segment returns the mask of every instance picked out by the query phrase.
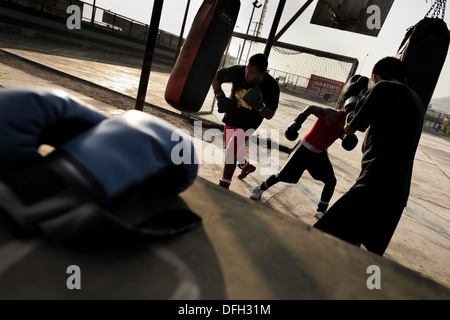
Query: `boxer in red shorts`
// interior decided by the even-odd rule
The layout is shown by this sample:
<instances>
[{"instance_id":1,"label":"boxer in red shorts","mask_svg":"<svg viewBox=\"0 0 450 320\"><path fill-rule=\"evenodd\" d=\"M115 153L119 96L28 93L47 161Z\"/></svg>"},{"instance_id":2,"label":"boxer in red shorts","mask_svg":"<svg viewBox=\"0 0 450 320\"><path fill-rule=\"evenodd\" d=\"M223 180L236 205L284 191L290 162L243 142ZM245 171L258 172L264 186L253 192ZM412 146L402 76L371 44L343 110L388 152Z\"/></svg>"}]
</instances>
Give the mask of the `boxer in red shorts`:
<instances>
[{"instance_id":1,"label":"boxer in red shorts","mask_svg":"<svg viewBox=\"0 0 450 320\"><path fill-rule=\"evenodd\" d=\"M249 60L248 65L237 65L218 70L213 80L212 85L218 104L218 109L219 113L224 113L223 121L225 125L224 131L224 135L226 147L226 157L223 171L223 175L220 180L219 185L227 189L229 188L237 163L241 171L238 178L243 179L250 173L255 171L256 167L248 162L245 158L245 145L249 138L260 125L264 119L271 119L274 115L278 106L280 91L278 83L267 71L268 62L266 56L262 54L255 54ZM230 97L227 97L221 87L221 83L232 82L232 89Z\"/></svg>"}]
</instances>

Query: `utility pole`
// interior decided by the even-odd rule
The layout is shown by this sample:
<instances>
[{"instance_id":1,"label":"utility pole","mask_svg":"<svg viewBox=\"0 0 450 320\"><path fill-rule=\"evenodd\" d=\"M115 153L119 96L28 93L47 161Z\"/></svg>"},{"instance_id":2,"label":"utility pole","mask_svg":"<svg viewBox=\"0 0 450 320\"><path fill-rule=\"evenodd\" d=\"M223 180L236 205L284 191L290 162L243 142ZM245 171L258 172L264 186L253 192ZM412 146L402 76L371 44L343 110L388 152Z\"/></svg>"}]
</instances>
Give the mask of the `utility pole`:
<instances>
[{"instance_id":1,"label":"utility pole","mask_svg":"<svg viewBox=\"0 0 450 320\"><path fill-rule=\"evenodd\" d=\"M246 33L247 37L248 35L252 21L255 8L259 8L263 5L261 4L260 3L258 7L258 0L256 0L252 3L253 5L253 7L250 19ZM245 37L241 52L240 53L238 61L238 64L240 64L241 59L243 51L244 51L246 39Z\"/></svg>"},{"instance_id":2,"label":"utility pole","mask_svg":"<svg viewBox=\"0 0 450 320\"><path fill-rule=\"evenodd\" d=\"M260 18L259 24L258 25L258 29L255 36L260 37L261 33L262 27L264 23L266 12L267 10L268 0L265 0L265 1Z\"/></svg>"}]
</instances>

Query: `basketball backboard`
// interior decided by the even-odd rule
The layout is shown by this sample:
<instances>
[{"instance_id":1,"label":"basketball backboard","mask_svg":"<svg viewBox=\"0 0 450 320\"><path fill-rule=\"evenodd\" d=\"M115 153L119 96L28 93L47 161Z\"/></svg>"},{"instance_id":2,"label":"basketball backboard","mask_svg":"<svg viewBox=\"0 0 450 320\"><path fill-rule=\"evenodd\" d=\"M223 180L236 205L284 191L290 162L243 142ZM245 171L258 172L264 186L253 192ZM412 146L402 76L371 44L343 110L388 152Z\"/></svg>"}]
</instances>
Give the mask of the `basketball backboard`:
<instances>
[{"instance_id":1,"label":"basketball backboard","mask_svg":"<svg viewBox=\"0 0 450 320\"><path fill-rule=\"evenodd\" d=\"M392 6L394 0L319 0L316 7L310 22L319 25L357 33L377 37Z\"/></svg>"}]
</instances>

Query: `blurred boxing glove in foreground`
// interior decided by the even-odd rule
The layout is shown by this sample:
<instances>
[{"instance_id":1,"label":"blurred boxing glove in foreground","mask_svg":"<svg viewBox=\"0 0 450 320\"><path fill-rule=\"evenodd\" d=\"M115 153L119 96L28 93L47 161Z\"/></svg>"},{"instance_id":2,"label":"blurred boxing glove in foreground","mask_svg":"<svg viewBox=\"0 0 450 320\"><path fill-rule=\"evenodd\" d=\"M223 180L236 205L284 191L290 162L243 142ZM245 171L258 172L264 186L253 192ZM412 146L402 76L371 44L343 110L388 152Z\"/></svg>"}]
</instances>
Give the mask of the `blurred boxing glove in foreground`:
<instances>
[{"instance_id":1,"label":"blurred boxing glove in foreground","mask_svg":"<svg viewBox=\"0 0 450 320\"><path fill-rule=\"evenodd\" d=\"M2 139L9 143L2 145L3 151L0 156L3 166L0 171L0 210L5 213L23 230L41 228L64 237L88 228L92 230L93 222L102 220L130 229L159 234L176 232L199 222L199 218L187 209L170 211L177 214L178 219L165 219L163 225L160 217L157 224L150 222L157 215L162 216L175 201L178 193L188 188L196 178L198 167L191 138L164 120L139 111L129 111L116 118L109 118L73 100L67 95L57 92L22 89L22 95L16 91L10 96L7 89L0 89L0 111L10 108L26 110L25 122L19 111L9 115L6 111L0 114L0 125L3 131ZM57 148L47 157L38 157L36 151L40 143L49 143Z\"/></svg>"}]
</instances>

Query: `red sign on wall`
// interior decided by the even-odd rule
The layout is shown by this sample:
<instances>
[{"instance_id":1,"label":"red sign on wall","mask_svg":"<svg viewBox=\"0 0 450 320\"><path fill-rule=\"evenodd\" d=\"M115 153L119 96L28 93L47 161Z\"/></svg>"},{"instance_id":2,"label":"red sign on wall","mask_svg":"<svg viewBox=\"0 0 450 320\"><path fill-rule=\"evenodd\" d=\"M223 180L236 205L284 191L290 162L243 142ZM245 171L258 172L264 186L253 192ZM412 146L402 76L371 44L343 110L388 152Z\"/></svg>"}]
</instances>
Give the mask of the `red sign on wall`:
<instances>
[{"instance_id":1,"label":"red sign on wall","mask_svg":"<svg viewBox=\"0 0 450 320\"><path fill-rule=\"evenodd\" d=\"M317 91L323 93L323 92L330 93L339 97L340 94L345 84L342 82L318 76L311 74L311 76L308 85L308 90L312 90Z\"/></svg>"}]
</instances>

